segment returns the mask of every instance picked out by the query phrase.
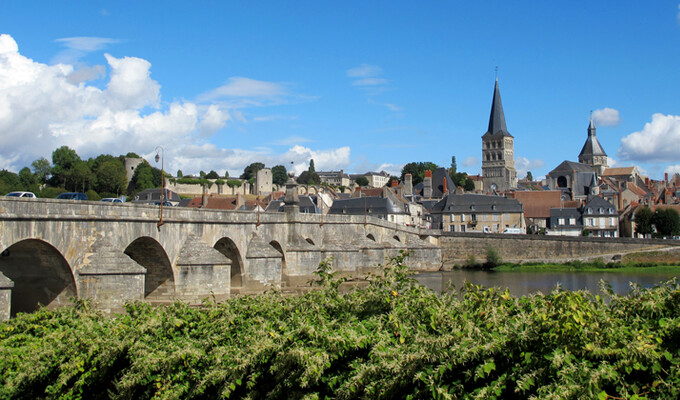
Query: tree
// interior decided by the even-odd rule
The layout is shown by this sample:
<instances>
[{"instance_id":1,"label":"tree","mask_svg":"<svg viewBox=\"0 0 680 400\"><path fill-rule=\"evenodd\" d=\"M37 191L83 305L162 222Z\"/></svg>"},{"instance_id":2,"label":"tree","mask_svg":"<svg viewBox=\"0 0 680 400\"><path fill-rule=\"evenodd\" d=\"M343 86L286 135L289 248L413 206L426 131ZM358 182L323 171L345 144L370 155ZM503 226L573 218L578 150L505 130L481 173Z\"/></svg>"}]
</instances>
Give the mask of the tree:
<instances>
[{"instance_id":1,"label":"tree","mask_svg":"<svg viewBox=\"0 0 680 400\"><path fill-rule=\"evenodd\" d=\"M457 173L457 168L456 157L454 156L452 156L452 160L451 165L449 170L449 174L452 175L456 173Z\"/></svg>"},{"instance_id":2,"label":"tree","mask_svg":"<svg viewBox=\"0 0 680 400\"><path fill-rule=\"evenodd\" d=\"M412 162L405 165L402 169L400 180L404 182L405 175L410 173L412 176L412 181L413 185L416 185L424 180L424 175L426 170L434 171L438 166L431 162Z\"/></svg>"},{"instance_id":3,"label":"tree","mask_svg":"<svg viewBox=\"0 0 680 400\"><path fill-rule=\"evenodd\" d=\"M65 182L65 188L74 191L80 191L84 192L90 189L90 187L94 184L96 179L87 162L80 160L73 165L68 171Z\"/></svg>"},{"instance_id":4,"label":"tree","mask_svg":"<svg viewBox=\"0 0 680 400\"><path fill-rule=\"evenodd\" d=\"M227 170L225 170L224 177L225 179L229 178L229 171Z\"/></svg>"},{"instance_id":5,"label":"tree","mask_svg":"<svg viewBox=\"0 0 680 400\"><path fill-rule=\"evenodd\" d=\"M461 173L457 173L450 175L452 180L457 187L463 187L467 191L474 191L475 189L474 181L468 177L467 173L463 172L459 172Z\"/></svg>"},{"instance_id":6,"label":"tree","mask_svg":"<svg viewBox=\"0 0 680 400\"><path fill-rule=\"evenodd\" d=\"M527 173L526 177L527 181L533 181L533 176L531 172L532 171L527 171Z\"/></svg>"},{"instance_id":7,"label":"tree","mask_svg":"<svg viewBox=\"0 0 680 400\"><path fill-rule=\"evenodd\" d=\"M259 170L265 168L265 164L258 162L254 162L256 163L252 163L246 167L245 168L243 174L241 174L240 179L251 180L249 179L254 178Z\"/></svg>"},{"instance_id":8,"label":"tree","mask_svg":"<svg viewBox=\"0 0 680 400\"><path fill-rule=\"evenodd\" d=\"M651 220L652 224L656 227L657 234L660 236L675 236L680 235L680 216L676 210L669 208L659 208L654 213Z\"/></svg>"},{"instance_id":9,"label":"tree","mask_svg":"<svg viewBox=\"0 0 680 400\"><path fill-rule=\"evenodd\" d=\"M79 162L82 161L76 152L67 146L62 146L52 152L52 162L53 166L51 170L51 185L59 187L65 187L67 180L72 173L71 169Z\"/></svg>"},{"instance_id":10,"label":"tree","mask_svg":"<svg viewBox=\"0 0 680 400\"><path fill-rule=\"evenodd\" d=\"M183 176L182 170L178 170L176 174L177 178L182 178Z\"/></svg>"},{"instance_id":11,"label":"tree","mask_svg":"<svg viewBox=\"0 0 680 400\"><path fill-rule=\"evenodd\" d=\"M367 178L364 176L360 176L355 180L356 184L362 187L368 186L369 182Z\"/></svg>"},{"instance_id":12,"label":"tree","mask_svg":"<svg viewBox=\"0 0 680 400\"><path fill-rule=\"evenodd\" d=\"M161 186L161 171L158 169L151 166L145 161L136 168L133 176L128 186L127 194L132 195L137 192L147 189L159 187Z\"/></svg>"},{"instance_id":13,"label":"tree","mask_svg":"<svg viewBox=\"0 0 680 400\"><path fill-rule=\"evenodd\" d=\"M51 167L50 163L46 158L42 157L34 161L33 161L31 165L36 178L40 184L46 183L50 176Z\"/></svg>"},{"instance_id":14,"label":"tree","mask_svg":"<svg viewBox=\"0 0 680 400\"><path fill-rule=\"evenodd\" d=\"M315 171L315 164L313 159L310 159L309 167L308 170L310 173L314 173Z\"/></svg>"},{"instance_id":15,"label":"tree","mask_svg":"<svg viewBox=\"0 0 680 400\"><path fill-rule=\"evenodd\" d=\"M95 190L99 193L109 193L118 195L124 192L127 182L127 178L125 168L116 160L110 160L101 164L96 172L96 181Z\"/></svg>"},{"instance_id":16,"label":"tree","mask_svg":"<svg viewBox=\"0 0 680 400\"><path fill-rule=\"evenodd\" d=\"M137 154L133 152L128 152L125 157L128 158L143 158L141 157Z\"/></svg>"},{"instance_id":17,"label":"tree","mask_svg":"<svg viewBox=\"0 0 680 400\"><path fill-rule=\"evenodd\" d=\"M4 195L12 191L20 190L21 183L20 182L19 176L15 173L5 170L0 170L0 194Z\"/></svg>"},{"instance_id":18,"label":"tree","mask_svg":"<svg viewBox=\"0 0 680 400\"><path fill-rule=\"evenodd\" d=\"M643 206L636 210L634 216L635 226L635 232L641 235L647 235L652 233L652 221L653 213L649 207Z\"/></svg>"},{"instance_id":19,"label":"tree","mask_svg":"<svg viewBox=\"0 0 680 400\"><path fill-rule=\"evenodd\" d=\"M219 179L220 177L218 173L216 171L212 170L205 176L205 178L210 179Z\"/></svg>"},{"instance_id":20,"label":"tree","mask_svg":"<svg viewBox=\"0 0 680 400\"><path fill-rule=\"evenodd\" d=\"M273 184L280 186L284 186L287 181L288 177L286 168L282 165L277 165L272 168L272 180Z\"/></svg>"},{"instance_id":21,"label":"tree","mask_svg":"<svg viewBox=\"0 0 680 400\"><path fill-rule=\"evenodd\" d=\"M299 184L312 185L317 185L320 183L320 179L317 173L308 171L303 171L298 178L297 181Z\"/></svg>"},{"instance_id":22,"label":"tree","mask_svg":"<svg viewBox=\"0 0 680 400\"><path fill-rule=\"evenodd\" d=\"M38 190L38 181L35 175L31 171L28 167L25 167L20 170L18 175L20 183L22 189L26 191L37 192Z\"/></svg>"}]
</instances>

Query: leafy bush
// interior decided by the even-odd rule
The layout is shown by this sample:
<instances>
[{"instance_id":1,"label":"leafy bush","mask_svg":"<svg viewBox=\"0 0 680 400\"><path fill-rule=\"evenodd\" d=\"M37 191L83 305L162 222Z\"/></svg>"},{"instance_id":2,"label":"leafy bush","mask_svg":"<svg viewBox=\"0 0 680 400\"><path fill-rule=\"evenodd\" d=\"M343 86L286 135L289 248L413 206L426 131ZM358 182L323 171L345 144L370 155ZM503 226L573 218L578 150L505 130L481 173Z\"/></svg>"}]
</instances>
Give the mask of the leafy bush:
<instances>
[{"instance_id":1,"label":"leafy bush","mask_svg":"<svg viewBox=\"0 0 680 400\"><path fill-rule=\"evenodd\" d=\"M0 398L124 398L195 399L218 398L404 398L515 399L610 398L667 399L680 397L680 288L675 281L650 289L635 288L629 296L618 296L604 285L605 296L556 289L549 294L515 298L507 291L467 284L460 291L439 295L413 282L402 252L370 277L368 286L342 294L329 261L320 267L315 285L320 289L295 297L282 296L279 291L235 298L221 304L206 303L199 309L179 302L166 307L154 307L144 303L130 303L125 314L110 318L92 309L86 300L54 311L43 309L0 323Z\"/></svg>"},{"instance_id":2,"label":"leafy bush","mask_svg":"<svg viewBox=\"0 0 680 400\"><path fill-rule=\"evenodd\" d=\"M496 249L490 246L488 246L486 250L486 262L485 266L489 268L493 268L501 264L502 260L500 255Z\"/></svg>"},{"instance_id":3,"label":"leafy bush","mask_svg":"<svg viewBox=\"0 0 680 400\"><path fill-rule=\"evenodd\" d=\"M35 193L37 197L44 198L55 198L60 194L66 192L66 190L62 188L45 186L44 188L37 193Z\"/></svg>"},{"instance_id":4,"label":"leafy bush","mask_svg":"<svg viewBox=\"0 0 680 400\"><path fill-rule=\"evenodd\" d=\"M242 185L242 181L238 180L234 180L230 179L226 182L228 186L232 188L235 187L239 187Z\"/></svg>"},{"instance_id":5,"label":"leafy bush","mask_svg":"<svg viewBox=\"0 0 680 400\"><path fill-rule=\"evenodd\" d=\"M98 193L93 190L89 190L85 193L87 196L88 200L93 201L97 201L101 200L101 198Z\"/></svg>"}]
</instances>

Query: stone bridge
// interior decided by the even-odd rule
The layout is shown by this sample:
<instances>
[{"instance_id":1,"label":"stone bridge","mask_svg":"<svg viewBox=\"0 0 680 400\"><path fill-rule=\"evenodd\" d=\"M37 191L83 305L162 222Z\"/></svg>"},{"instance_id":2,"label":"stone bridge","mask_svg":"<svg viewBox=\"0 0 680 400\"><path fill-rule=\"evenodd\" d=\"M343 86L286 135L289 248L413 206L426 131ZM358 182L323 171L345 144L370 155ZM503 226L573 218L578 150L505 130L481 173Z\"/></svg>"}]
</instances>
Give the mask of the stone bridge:
<instances>
[{"instance_id":1,"label":"stone bridge","mask_svg":"<svg viewBox=\"0 0 680 400\"><path fill-rule=\"evenodd\" d=\"M333 269L351 274L360 274L383 263L400 250L410 250L409 266L417 270L438 270L441 265L441 251L435 240L410 227L399 226L376 218L360 216L327 216L302 214L293 207L282 213L227 212L211 210L167 207L163 209L163 224L159 227L159 206L67 201L48 199L23 199L2 197L0 203L0 321L19 312L31 312L41 305L52 308L67 304L74 298L90 298L101 310L118 311L126 301L137 300L167 302L179 299L194 303L210 297L220 300L233 294L255 292L268 287L292 287L307 282L322 260L333 256Z\"/></svg>"}]
</instances>

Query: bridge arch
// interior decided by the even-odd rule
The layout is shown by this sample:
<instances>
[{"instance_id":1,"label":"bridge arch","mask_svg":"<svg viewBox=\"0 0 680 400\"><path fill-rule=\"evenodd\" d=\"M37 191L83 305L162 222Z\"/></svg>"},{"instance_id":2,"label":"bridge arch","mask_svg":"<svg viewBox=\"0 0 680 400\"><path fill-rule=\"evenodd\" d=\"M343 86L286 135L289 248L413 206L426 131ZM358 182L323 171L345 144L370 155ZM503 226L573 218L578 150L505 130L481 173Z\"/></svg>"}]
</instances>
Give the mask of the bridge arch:
<instances>
[{"instance_id":1,"label":"bridge arch","mask_svg":"<svg viewBox=\"0 0 680 400\"><path fill-rule=\"evenodd\" d=\"M166 299L174 297L175 292L174 277L172 266L166 252L158 241L148 236L144 236L136 239L125 248L124 253L126 254L136 262L147 269L145 280L144 298Z\"/></svg>"},{"instance_id":2,"label":"bridge arch","mask_svg":"<svg viewBox=\"0 0 680 400\"><path fill-rule=\"evenodd\" d=\"M218 251L231 260L231 288L239 288L243 286L243 260L238 247L232 239L228 237L222 237L213 247Z\"/></svg>"},{"instance_id":3,"label":"bridge arch","mask_svg":"<svg viewBox=\"0 0 680 400\"><path fill-rule=\"evenodd\" d=\"M0 254L0 272L13 281L15 286L12 291L11 308L11 315L15 316L18 312L32 312L43 306L51 309L70 304L70 299L77 297L77 288L74 275L68 263L62 254L50 244L40 239L24 239L10 246Z\"/></svg>"}]
</instances>

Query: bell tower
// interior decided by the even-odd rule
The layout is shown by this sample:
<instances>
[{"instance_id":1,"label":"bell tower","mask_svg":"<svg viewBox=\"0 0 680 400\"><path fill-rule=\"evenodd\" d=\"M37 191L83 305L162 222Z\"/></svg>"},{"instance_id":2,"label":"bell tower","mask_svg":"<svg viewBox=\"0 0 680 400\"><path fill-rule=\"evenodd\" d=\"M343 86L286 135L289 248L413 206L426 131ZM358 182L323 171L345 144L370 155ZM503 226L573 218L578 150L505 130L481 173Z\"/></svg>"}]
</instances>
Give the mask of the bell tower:
<instances>
[{"instance_id":1,"label":"bell tower","mask_svg":"<svg viewBox=\"0 0 680 400\"><path fill-rule=\"evenodd\" d=\"M496 77L488 129L486 133L482 136L482 171L484 191L489 192L501 192L517 186L517 175L514 164L514 137L508 132L504 115L498 81Z\"/></svg>"}]
</instances>

